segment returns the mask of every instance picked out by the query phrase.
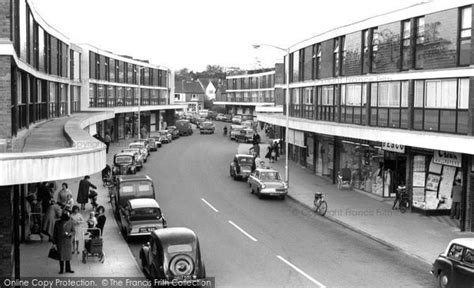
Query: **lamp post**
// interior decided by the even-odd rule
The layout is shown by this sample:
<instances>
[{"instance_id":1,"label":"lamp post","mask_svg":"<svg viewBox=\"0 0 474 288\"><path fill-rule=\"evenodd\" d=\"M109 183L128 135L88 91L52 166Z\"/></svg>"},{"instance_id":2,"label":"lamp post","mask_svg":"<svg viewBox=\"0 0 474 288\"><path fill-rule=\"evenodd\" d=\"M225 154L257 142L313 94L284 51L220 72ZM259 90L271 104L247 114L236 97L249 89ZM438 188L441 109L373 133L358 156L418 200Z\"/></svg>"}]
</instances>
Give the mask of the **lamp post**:
<instances>
[{"instance_id":1,"label":"lamp post","mask_svg":"<svg viewBox=\"0 0 474 288\"><path fill-rule=\"evenodd\" d=\"M252 46L256 49L260 48L262 46L266 46L274 48L286 52L285 71L286 84L285 101L286 124L285 131L285 138L286 136L285 143L285 181L289 187L289 142L288 144L289 136L289 103L290 105L289 96L289 62L290 50L291 46L285 49L274 45L268 44L256 44Z\"/></svg>"}]
</instances>

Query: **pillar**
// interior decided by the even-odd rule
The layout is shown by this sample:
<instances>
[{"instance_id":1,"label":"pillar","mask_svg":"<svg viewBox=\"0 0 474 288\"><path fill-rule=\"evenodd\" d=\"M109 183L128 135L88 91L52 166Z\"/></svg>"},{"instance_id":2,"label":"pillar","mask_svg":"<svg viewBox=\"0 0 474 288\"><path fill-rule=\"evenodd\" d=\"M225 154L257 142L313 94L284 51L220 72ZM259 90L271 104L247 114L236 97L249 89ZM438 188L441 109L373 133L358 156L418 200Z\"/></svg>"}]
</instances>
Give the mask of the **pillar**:
<instances>
[{"instance_id":1,"label":"pillar","mask_svg":"<svg viewBox=\"0 0 474 288\"><path fill-rule=\"evenodd\" d=\"M13 242L13 197L12 199L13 191L13 186L0 186L0 219L3 219L0 222L0 278L13 276L13 269L14 263L12 255L14 251Z\"/></svg>"}]
</instances>

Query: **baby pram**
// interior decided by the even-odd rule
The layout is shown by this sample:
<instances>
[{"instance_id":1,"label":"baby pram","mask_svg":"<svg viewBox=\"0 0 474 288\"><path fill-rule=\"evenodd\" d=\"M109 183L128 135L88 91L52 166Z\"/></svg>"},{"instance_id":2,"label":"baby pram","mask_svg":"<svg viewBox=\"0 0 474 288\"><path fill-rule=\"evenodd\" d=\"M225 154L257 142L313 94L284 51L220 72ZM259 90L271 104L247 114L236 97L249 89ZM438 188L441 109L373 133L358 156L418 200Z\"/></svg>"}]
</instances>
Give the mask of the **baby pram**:
<instances>
[{"instance_id":1,"label":"baby pram","mask_svg":"<svg viewBox=\"0 0 474 288\"><path fill-rule=\"evenodd\" d=\"M339 190L345 187L351 189L352 189L352 173L350 169L348 168L343 168L339 171L337 181L337 187Z\"/></svg>"},{"instance_id":2,"label":"baby pram","mask_svg":"<svg viewBox=\"0 0 474 288\"><path fill-rule=\"evenodd\" d=\"M103 239L101 234L101 230L98 228L86 228L88 229L83 229L84 233L84 249L82 253L82 263L86 263L88 258L93 257L97 257L100 262L104 264L105 258L105 254L103 251Z\"/></svg>"}]
</instances>

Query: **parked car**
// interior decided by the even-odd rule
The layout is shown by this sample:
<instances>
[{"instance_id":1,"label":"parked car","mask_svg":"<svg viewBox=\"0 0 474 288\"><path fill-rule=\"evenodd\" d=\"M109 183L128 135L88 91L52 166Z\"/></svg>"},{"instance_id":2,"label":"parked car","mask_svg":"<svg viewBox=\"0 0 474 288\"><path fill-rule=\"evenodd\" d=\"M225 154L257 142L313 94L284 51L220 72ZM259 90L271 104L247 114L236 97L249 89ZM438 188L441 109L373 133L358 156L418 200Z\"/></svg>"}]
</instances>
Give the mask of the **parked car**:
<instances>
[{"instance_id":1,"label":"parked car","mask_svg":"<svg viewBox=\"0 0 474 288\"><path fill-rule=\"evenodd\" d=\"M208 111L208 114L206 118L212 120L216 120L217 115L218 113L214 111Z\"/></svg>"},{"instance_id":2,"label":"parked car","mask_svg":"<svg viewBox=\"0 0 474 288\"><path fill-rule=\"evenodd\" d=\"M141 139L135 140L135 142L139 142L144 144L145 148L147 149L148 155L149 157L150 153L149 152L151 151L150 142L148 139L149 138L143 138Z\"/></svg>"},{"instance_id":3,"label":"parked car","mask_svg":"<svg viewBox=\"0 0 474 288\"><path fill-rule=\"evenodd\" d=\"M246 128L239 131L240 133L236 135L235 134L235 139L237 142L250 143L253 141L254 134L255 134L253 129Z\"/></svg>"},{"instance_id":4,"label":"parked car","mask_svg":"<svg viewBox=\"0 0 474 288\"><path fill-rule=\"evenodd\" d=\"M147 163L147 159L149 155L149 152L145 143L143 142L133 142L129 144L129 148L132 149L139 149L139 151L142 155L145 163L146 161Z\"/></svg>"},{"instance_id":5,"label":"parked car","mask_svg":"<svg viewBox=\"0 0 474 288\"><path fill-rule=\"evenodd\" d=\"M230 127L229 136L231 140L235 140L237 135L239 135L241 130L246 128L240 125L231 125Z\"/></svg>"},{"instance_id":6,"label":"parked car","mask_svg":"<svg viewBox=\"0 0 474 288\"><path fill-rule=\"evenodd\" d=\"M125 152L131 153L135 155L137 169L138 171L142 169L143 168L144 160L143 155L140 151L140 149L134 148L125 148L127 149L122 149L121 153L127 153Z\"/></svg>"},{"instance_id":7,"label":"parked car","mask_svg":"<svg viewBox=\"0 0 474 288\"><path fill-rule=\"evenodd\" d=\"M228 122L232 122L232 115L230 114L226 114L224 115L226 119L224 121Z\"/></svg>"},{"instance_id":8,"label":"parked car","mask_svg":"<svg viewBox=\"0 0 474 288\"><path fill-rule=\"evenodd\" d=\"M254 166L255 165L253 156L248 154L236 154L233 159L230 165L230 175L235 181L239 178L243 179L247 179L251 173Z\"/></svg>"},{"instance_id":9,"label":"parked car","mask_svg":"<svg viewBox=\"0 0 474 288\"><path fill-rule=\"evenodd\" d=\"M253 126L253 121L251 120L244 120L246 121L242 121L241 125L246 127L248 128L252 128Z\"/></svg>"},{"instance_id":10,"label":"parked car","mask_svg":"<svg viewBox=\"0 0 474 288\"><path fill-rule=\"evenodd\" d=\"M157 151L158 146L157 141L153 138L150 137L150 138L145 139L148 141L149 151ZM161 146L161 141L160 144Z\"/></svg>"},{"instance_id":11,"label":"parked car","mask_svg":"<svg viewBox=\"0 0 474 288\"><path fill-rule=\"evenodd\" d=\"M288 192L288 187L286 183L282 179L278 171L273 169L267 168L258 168L253 172L252 172L248 179L248 183L252 193L256 193L260 199L264 196L277 196L284 200Z\"/></svg>"},{"instance_id":12,"label":"parked car","mask_svg":"<svg viewBox=\"0 0 474 288\"><path fill-rule=\"evenodd\" d=\"M119 212L126 204L128 200L138 198L150 198L154 199L156 198L154 185L152 180L149 176L145 175L126 175L124 176L118 176L117 179L116 184L113 191L113 195L110 195L111 199L111 205L115 216L119 219L120 215Z\"/></svg>"},{"instance_id":13,"label":"parked car","mask_svg":"<svg viewBox=\"0 0 474 288\"><path fill-rule=\"evenodd\" d=\"M192 127L190 121L188 120L179 120L175 122L175 124L181 136L185 136L192 135L193 133Z\"/></svg>"},{"instance_id":14,"label":"parked car","mask_svg":"<svg viewBox=\"0 0 474 288\"><path fill-rule=\"evenodd\" d=\"M205 266L202 259L198 237L192 230L182 227L172 227L174 228L159 229L152 232L149 242L142 246L139 254L142 267L146 275L153 280L163 280L172 281L173 285L180 286L179 281L188 281L206 278Z\"/></svg>"},{"instance_id":15,"label":"parked car","mask_svg":"<svg viewBox=\"0 0 474 288\"><path fill-rule=\"evenodd\" d=\"M242 122L242 116L240 115L234 115L232 118L232 123L234 124L238 124L239 126Z\"/></svg>"},{"instance_id":16,"label":"parked car","mask_svg":"<svg viewBox=\"0 0 474 288\"><path fill-rule=\"evenodd\" d=\"M180 133L177 127L175 126L168 126L167 128L168 132L172 135L172 139L176 139L180 137Z\"/></svg>"},{"instance_id":17,"label":"parked car","mask_svg":"<svg viewBox=\"0 0 474 288\"><path fill-rule=\"evenodd\" d=\"M162 138L162 143L171 143L172 141L172 135L167 131L169 130L162 130L158 131L159 134Z\"/></svg>"},{"instance_id":18,"label":"parked car","mask_svg":"<svg viewBox=\"0 0 474 288\"><path fill-rule=\"evenodd\" d=\"M206 121L206 119L202 118L197 118L196 121L196 125L198 129L200 129L202 125L202 123Z\"/></svg>"},{"instance_id":19,"label":"parked car","mask_svg":"<svg viewBox=\"0 0 474 288\"><path fill-rule=\"evenodd\" d=\"M474 284L474 238L459 238L451 241L444 252L439 255L432 265L431 274L436 277L440 288L451 287L455 288L466 287L472 288Z\"/></svg>"},{"instance_id":20,"label":"parked car","mask_svg":"<svg viewBox=\"0 0 474 288\"><path fill-rule=\"evenodd\" d=\"M112 175L115 177L119 175L123 175L134 174L141 168L139 168L138 159L138 155L135 154L137 153L127 152L120 152L114 155L112 171Z\"/></svg>"},{"instance_id":21,"label":"parked car","mask_svg":"<svg viewBox=\"0 0 474 288\"><path fill-rule=\"evenodd\" d=\"M120 211L120 223L122 232L127 242L134 236L143 236L150 235L154 230L168 227L167 226L166 222L159 205L155 199L148 198L129 199Z\"/></svg>"},{"instance_id":22,"label":"parked car","mask_svg":"<svg viewBox=\"0 0 474 288\"><path fill-rule=\"evenodd\" d=\"M204 121L206 122L202 122L200 129L200 134L213 134L215 131L215 127L214 123L213 123L209 121Z\"/></svg>"},{"instance_id":23,"label":"parked car","mask_svg":"<svg viewBox=\"0 0 474 288\"><path fill-rule=\"evenodd\" d=\"M159 134L151 133L150 132L150 137L149 140L151 141L150 139L153 139L155 143L158 148L162 147L162 138Z\"/></svg>"},{"instance_id":24,"label":"parked car","mask_svg":"<svg viewBox=\"0 0 474 288\"><path fill-rule=\"evenodd\" d=\"M220 113L216 116L215 120L220 121L225 121L227 119L225 115L221 113Z\"/></svg>"}]
</instances>

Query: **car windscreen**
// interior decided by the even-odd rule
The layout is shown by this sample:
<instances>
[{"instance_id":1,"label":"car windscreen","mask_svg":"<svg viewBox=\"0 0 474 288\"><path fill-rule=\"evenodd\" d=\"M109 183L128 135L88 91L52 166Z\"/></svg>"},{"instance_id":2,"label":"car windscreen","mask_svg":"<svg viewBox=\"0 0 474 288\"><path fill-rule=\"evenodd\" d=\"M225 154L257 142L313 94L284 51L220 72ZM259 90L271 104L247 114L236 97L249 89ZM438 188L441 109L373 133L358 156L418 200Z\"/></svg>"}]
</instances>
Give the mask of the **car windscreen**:
<instances>
[{"instance_id":1,"label":"car windscreen","mask_svg":"<svg viewBox=\"0 0 474 288\"><path fill-rule=\"evenodd\" d=\"M135 182L128 182L122 183L119 190L121 199L125 199L125 201L132 198L154 198L155 196L153 192L153 188L151 182L145 181L139 181ZM121 201L121 205L126 204Z\"/></svg>"},{"instance_id":2,"label":"car windscreen","mask_svg":"<svg viewBox=\"0 0 474 288\"><path fill-rule=\"evenodd\" d=\"M123 164L128 164L132 163L132 157L127 155L123 155L125 156L116 156L115 159L115 163L120 165Z\"/></svg>"},{"instance_id":3,"label":"car windscreen","mask_svg":"<svg viewBox=\"0 0 474 288\"><path fill-rule=\"evenodd\" d=\"M241 157L237 159L239 160L238 161L240 165L253 165L254 158L252 157Z\"/></svg>"},{"instance_id":4,"label":"car windscreen","mask_svg":"<svg viewBox=\"0 0 474 288\"><path fill-rule=\"evenodd\" d=\"M213 127L213 123L209 123L205 122L202 124L204 128L212 128Z\"/></svg>"},{"instance_id":5,"label":"car windscreen","mask_svg":"<svg viewBox=\"0 0 474 288\"><path fill-rule=\"evenodd\" d=\"M161 218L161 212L160 208L156 208L150 207L151 208L146 207L144 208L136 208L131 210L130 215L130 220L140 221L141 220L150 220L157 219Z\"/></svg>"},{"instance_id":6,"label":"car windscreen","mask_svg":"<svg viewBox=\"0 0 474 288\"><path fill-rule=\"evenodd\" d=\"M261 172L260 175L260 179L264 181L275 181L280 180L280 176L278 172Z\"/></svg>"},{"instance_id":7,"label":"car windscreen","mask_svg":"<svg viewBox=\"0 0 474 288\"><path fill-rule=\"evenodd\" d=\"M143 145L141 144L133 144L129 146L130 148L135 149L142 149L143 147Z\"/></svg>"}]
</instances>

